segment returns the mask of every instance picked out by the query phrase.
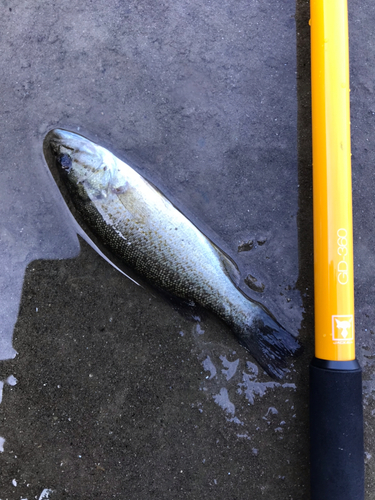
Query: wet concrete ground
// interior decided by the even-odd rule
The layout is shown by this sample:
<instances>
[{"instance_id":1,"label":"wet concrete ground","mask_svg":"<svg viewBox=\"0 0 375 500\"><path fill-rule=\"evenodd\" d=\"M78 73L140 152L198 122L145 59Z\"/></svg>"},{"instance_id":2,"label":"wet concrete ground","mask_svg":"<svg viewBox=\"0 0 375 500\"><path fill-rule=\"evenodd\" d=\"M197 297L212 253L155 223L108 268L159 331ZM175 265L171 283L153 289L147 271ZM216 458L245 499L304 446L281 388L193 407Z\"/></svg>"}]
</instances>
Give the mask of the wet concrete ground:
<instances>
[{"instance_id":1,"label":"wet concrete ground","mask_svg":"<svg viewBox=\"0 0 375 500\"><path fill-rule=\"evenodd\" d=\"M102 498L309 499L308 428L308 365L313 353L313 305L309 40L309 7L306 1L249 2L224 0L217 3L93 1L84 5L78 2L3 2L1 8L1 101L0 266L1 362L1 499L68 498ZM280 383L268 378L236 341L226 326L211 314L182 310L147 286L138 287L122 276L75 235L74 225L45 164L42 149L43 136L54 126L78 131L111 150L160 187L171 200L240 264L243 290L267 306L284 326L299 335L306 352L291 365L289 375ZM374 498L374 362L375 348L373 316L375 261L373 257L374 241L373 163L375 147L374 129L374 4L350 1L351 88L357 355L364 369L366 500ZM265 286L262 293L247 289L243 280L249 273ZM253 249L238 253L238 245L252 239Z\"/></svg>"}]
</instances>

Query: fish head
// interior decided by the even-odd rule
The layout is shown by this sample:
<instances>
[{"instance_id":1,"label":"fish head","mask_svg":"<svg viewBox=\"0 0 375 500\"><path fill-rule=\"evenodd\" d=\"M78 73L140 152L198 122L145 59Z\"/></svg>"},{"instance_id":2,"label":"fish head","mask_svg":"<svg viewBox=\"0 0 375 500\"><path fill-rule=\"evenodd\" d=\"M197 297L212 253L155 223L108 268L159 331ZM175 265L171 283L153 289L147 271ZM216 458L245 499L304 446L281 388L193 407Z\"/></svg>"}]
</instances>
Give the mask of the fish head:
<instances>
[{"instance_id":1,"label":"fish head","mask_svg":"<svg viewBox=\"0 0 375 500\"><path fill-rule=\"evenodd\" d=\"M54 129L47 134L44 145L45 149L53 159L55 167L59 175L67 186L69 190L73 190L82 198L97 199L106 197L111 190L113 185L114 157L107 150L85 138L75 133L60 129Z\"/></svg>"}]
</instances>

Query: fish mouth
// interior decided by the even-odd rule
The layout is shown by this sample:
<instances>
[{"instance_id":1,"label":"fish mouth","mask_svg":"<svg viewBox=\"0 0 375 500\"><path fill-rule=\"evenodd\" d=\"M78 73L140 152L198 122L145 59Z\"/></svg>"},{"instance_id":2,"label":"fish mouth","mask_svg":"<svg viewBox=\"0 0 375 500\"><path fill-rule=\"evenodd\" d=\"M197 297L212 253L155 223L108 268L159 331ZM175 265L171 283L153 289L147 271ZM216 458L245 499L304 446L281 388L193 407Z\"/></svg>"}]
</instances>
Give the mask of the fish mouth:
<instances>
[{"instance_id":1,"label":"fish mouth","mask_svg":"<svg viewBox=\"0 0 375 500\"><path fill-rule=\"evenodd\" d=\"M57 129L53 129L47 134L44 140L43 147L44 151L46 151L56 159L60 157L63 153L61 150L62 147L64 147L68 150L73 151L72 147L66 147L68 142L64 136L64 131ZM68 153L68 151L65 152Z\"/></svg>"},{"instance_id":2,"label":"fish mouth","mask_svg":"<svg viewBox=\"0 0 375 500\"><path fill-rule=\"evenodd\" d=\"M68 151L75 152L78 147L78 143L75 148L75 144L80 136L64 130L60 129L53 129L47 134L45 138L44 143L49 149L56 154L60 153L62 148Z\"/></svg>"},{"instance_id":3,"label":"fish mouth","mask_svg":"<svg viewBox=\"0 0 375 500\"><path fill-rule=\"evenodd\" d=\"M73 158L77 155L87 155L87 157L97 157L101 148L93 142L78 134L67 130L56 128L58 129L52 129L47 135L44 142L54 154L58 156L63 154L67 154Z\"/></svg>"},{"instance_id":4,"label":"fish mouth","mask_svg":"<svg viewBox=\"0 0 375 500\"><path fill-rule=\"evenodd\" d=\"M68 136L69 133L60 129L53 129L45 137L43 146L47 163L50 163L47 158L50 158L60 171L69 174L72 168L74 149L70 144Z\"/></svg>"}]
</instances>

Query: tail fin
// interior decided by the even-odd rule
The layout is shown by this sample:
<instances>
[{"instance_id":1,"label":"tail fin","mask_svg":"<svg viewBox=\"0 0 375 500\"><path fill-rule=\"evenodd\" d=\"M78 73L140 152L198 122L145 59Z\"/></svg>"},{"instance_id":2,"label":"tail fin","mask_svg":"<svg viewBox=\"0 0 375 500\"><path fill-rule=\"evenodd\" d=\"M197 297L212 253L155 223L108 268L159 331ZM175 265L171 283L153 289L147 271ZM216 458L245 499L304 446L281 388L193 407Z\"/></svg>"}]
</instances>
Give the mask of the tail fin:
<instances>
[{"instance_id":1,"label":"tail fin","mask_svg":"<svg viewBox=\"0 0 375 500\"><path fill-rule=\"evenodd\" d=\"M259 308L259 312L254 319L251 325L244 327L241 331L237 331L238 339L241 345L245 347L271 377L281 379L286 374L287 358L300 354L302 352L302 348L295 337L287 331L267 314L263 309Z\"/></svg>"}]
</instances>

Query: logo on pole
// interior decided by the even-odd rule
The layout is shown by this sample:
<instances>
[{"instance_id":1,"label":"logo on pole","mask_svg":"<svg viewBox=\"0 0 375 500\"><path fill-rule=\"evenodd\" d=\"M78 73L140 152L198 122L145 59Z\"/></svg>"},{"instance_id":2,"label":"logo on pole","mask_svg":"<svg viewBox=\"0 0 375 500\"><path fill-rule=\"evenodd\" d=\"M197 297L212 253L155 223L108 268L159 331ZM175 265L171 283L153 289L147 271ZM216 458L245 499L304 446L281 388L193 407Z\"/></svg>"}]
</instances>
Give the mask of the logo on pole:
<instances>
[{"instance_id":1,"label":"logo on pole","mask_svg":"<svg viewBox=\"0 0 375 500\"><path fill-rule=\"evenodd\" d=\"M348 344L353 343L354 339L354 320L353 315L332 315L332 338L334 343L343 344Z\"/></svg>"}]
</instances>

